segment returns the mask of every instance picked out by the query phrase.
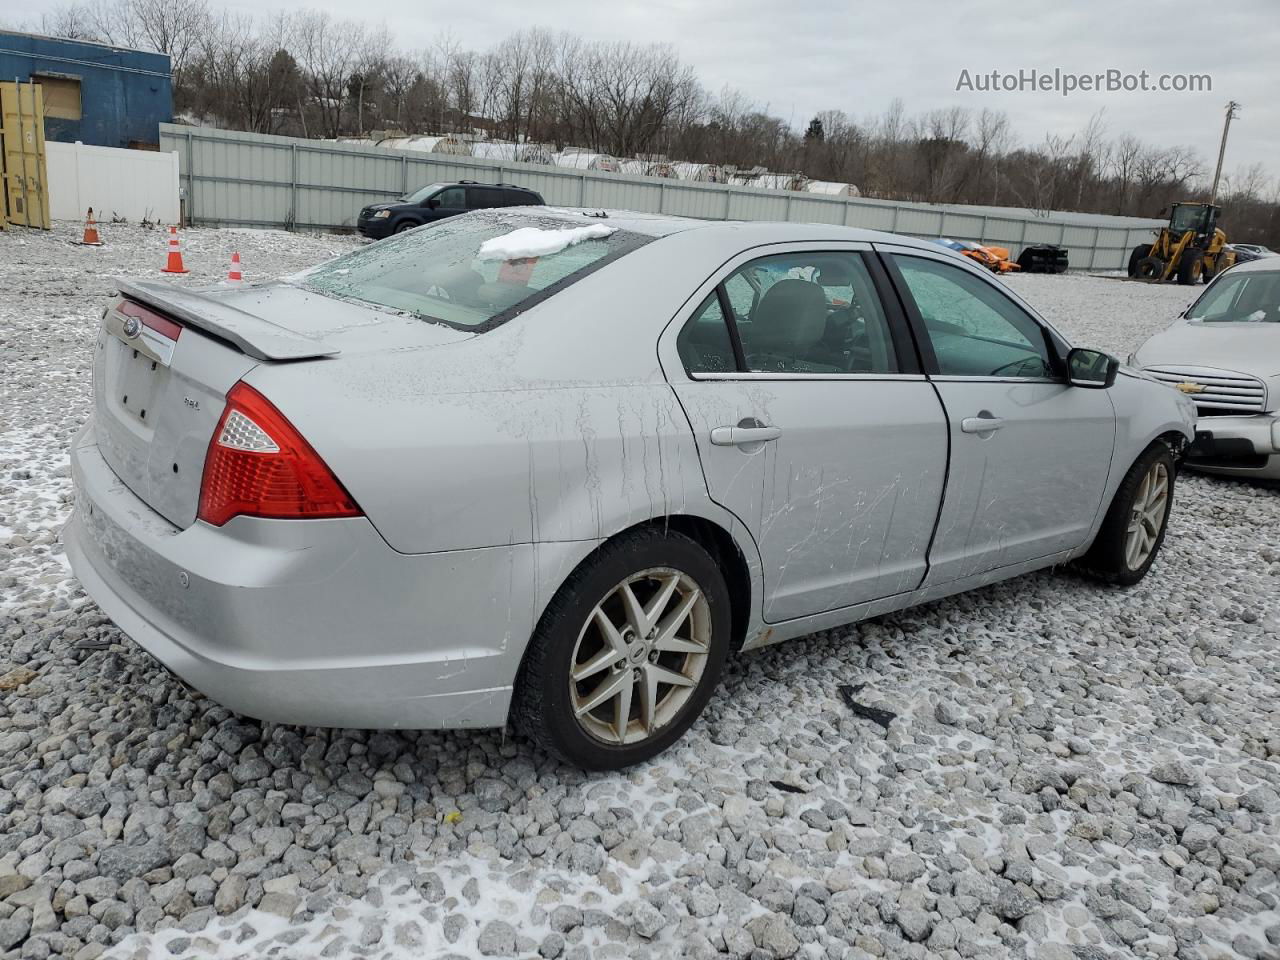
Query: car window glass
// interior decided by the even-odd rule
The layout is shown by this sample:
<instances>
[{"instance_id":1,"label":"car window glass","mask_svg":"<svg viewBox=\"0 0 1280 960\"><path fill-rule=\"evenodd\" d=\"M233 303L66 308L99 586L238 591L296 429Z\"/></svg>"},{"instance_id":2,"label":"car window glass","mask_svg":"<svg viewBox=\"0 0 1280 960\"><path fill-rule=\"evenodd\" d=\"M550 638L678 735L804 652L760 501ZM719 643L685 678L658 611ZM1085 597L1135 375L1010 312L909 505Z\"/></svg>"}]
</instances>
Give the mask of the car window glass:
<instances>
[{"instance_id":1,"label":"car window glass","mask_svg":"<svg viewBox=\"0 0 1280 960\"><path fill-rule=\"evenodd\" d=\"M736 273L723 283L732 308L737 316L744 318L749 317L757 299L756 290L742 273Z\"/></svg>"},{"instance_id":2,"label":"car window glass","mask_svg":"<svg viewBox=\"0 0 1280 960\"><path fill-rule=\"evenodd\" d=\"M506 205L513 206L521 206L534 204L535 202L531 195L525 192L516 190L507 190L505 193Z\"/></svg>"},{"instance_id":3,"label":"car window glass","mask_svg":"<svg viewBox=\"0 0 1280 960\"><path fill-rule=\"evenodd\" d=\"M464 189L460 187L450 187L441 191L435 198L438 202L439 208L456 209L461 209L465 208L465 196Z\"/></svg>"},{"instance_id":4,"label":"car window glass","mask_svg":"<svg viewBox=\"0 0 1280 960\"><path fill-rule=\"evenodd\" d=\"M1053 375L1050 357L1042 328L1034 319L988 282L956 266L918 257L896 256L895 260L920 314L937 360L939 372L944 375L1042 378Z\"/></svg>"},{"instance_id":5,"label":"car window glass","mask_svg":"<svg viewBox=\"0 0 1280 960\"><path fill-rule=\"evenodd\" d=\"M749 371L757 372L840 374L885 374L899 371L887 321L866 266L858 253L816 251L775 255L755 260L738 269L725 283Z\"/></svg>"},{"instance_id":6,"label":"car window glass","mask_svg":"<svg viewBox=\"0 0 1280 960\"><path fill-rule=\"evenodd\" d=\"M682 328L677 338L677 351L688 373L730 372L737 369L729 333L716 291L713 290L702 303L691 319Z\"/></svg>"},{"instance_id":7,"label":"car window glass","mask_svg":"<svg viewBox=\"0 0 1280 960\"><path fill-rule=\"evenodd\" d=\"M289 280L319 294L365 302L464 329L489 329L551 296L582 277L652 240L620 229L606 236L583 240L537 258L493 259L479 254L483 244L529 227L552 232L573 230L577 223L496 209L442 220L429 230L405 232L307 270Z\"/></svg>"},{"instance_id":8,"label":"car window glass","mask_svg":"<svg viewBox=\"0 0 1280 960\"><path fill-rule=\"evenodd\" d=\"M501 189L493 188L473 188L468 189L469 199L468 205L469 209L480 209L504 206L504 193Z\"/></svg>"},{"instance_id":9,"label":"car window glass","mask_svg":"<svg viewBox=\"0 0 1280 960\"><path fill-rule=\"evenodd\" d=\"M1228 274L1209 288L1201 298L1187 312L1186 317L1215 323L1242 322L1250 323L1280 323L1280 272L1262 272L1253 274Z\"/></svg>"}]
</instances>

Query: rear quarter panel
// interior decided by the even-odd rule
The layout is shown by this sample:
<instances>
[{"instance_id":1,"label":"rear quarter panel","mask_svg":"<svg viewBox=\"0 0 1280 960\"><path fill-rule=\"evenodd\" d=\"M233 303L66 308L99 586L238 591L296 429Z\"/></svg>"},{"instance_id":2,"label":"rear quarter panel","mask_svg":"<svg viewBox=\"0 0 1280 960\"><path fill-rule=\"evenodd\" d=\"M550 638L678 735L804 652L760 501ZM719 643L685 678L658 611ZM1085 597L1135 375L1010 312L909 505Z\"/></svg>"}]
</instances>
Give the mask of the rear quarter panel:
<instances>
[{"instance_id":1,"label":"rear quarter panel","mask_svg":"<svg viewBox=\"0 0 1280 960\"><path fill-rule=\"evenodd\" d=\"M658 364L656 342L664 325L713 268L678 242L685 234L640 248L495 329L468 340L421 348L350 354L312 363L262 364L245 379L271 399L315 447L394 550L415 553L519 543L602 539L635 523L677 512L722 519L708 494L688 422Z\"/></svg>"}]
</instances>

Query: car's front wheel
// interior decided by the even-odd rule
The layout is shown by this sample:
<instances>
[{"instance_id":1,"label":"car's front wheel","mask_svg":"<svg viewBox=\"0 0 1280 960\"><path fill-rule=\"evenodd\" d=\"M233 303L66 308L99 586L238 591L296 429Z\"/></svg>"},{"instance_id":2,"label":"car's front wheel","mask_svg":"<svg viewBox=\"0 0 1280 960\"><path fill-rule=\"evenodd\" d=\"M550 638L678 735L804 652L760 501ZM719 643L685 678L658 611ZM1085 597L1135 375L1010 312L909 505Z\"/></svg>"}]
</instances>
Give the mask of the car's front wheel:
<instances>
[{"instance_id":1,"label":"car's front wheel","mask_svg":"<svg viewBox=\"0 0 1280 960\"><path fill-rule=\"evenodd\" d=\"M1173 455L1166 443L1158 441L1150 446L1129 469L1116 492L1109 510L1090 550L1078 563L1086 573L1106 582L1126 586L1136 584L1146 575L1162 546L1173 501L1176 467Z\"/></svg>"},{"instance_id":2,"label":"car's front wheel","mask_svg":"<svg viewBox=\"0 0 1280 960\"><path fill-rule=\"evenodd\" d=\"M547 751L581 767L598 770L622 768L655 756L676 741L698 717L715 689L728 651L731 620L726 582L711 555L693 539L665 528L635 530L605 545L568 579L546 610L533 637L516 684L512 707L512 723Z\"/></svg>"}]
</instances>

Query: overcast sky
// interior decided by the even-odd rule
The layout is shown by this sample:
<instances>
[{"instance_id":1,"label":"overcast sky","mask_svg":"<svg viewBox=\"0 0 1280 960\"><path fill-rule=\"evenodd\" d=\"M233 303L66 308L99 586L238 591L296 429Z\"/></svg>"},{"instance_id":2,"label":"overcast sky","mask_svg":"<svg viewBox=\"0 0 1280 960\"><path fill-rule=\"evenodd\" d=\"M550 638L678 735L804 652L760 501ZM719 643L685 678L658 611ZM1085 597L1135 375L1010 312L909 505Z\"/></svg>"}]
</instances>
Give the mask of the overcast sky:
<instances>
[{"instance_id":1,"label":"overcast sky","mask_svg":"<svg viewBox=\"0 0 1280 960\"><path fill-rule=\"evenodd\" d=\"M388 27L404 49L425 48L447 31L463 46L482 51L515 30L535 26L571 31L589 38L672 43L713 92L729 84L799 128L819 109L842 109L857 119L883 110L894 97L902 97L909 114L949 105L1006 110L1020 143L1037 143L1047 131L1070 135L1102 108L1108 137L1131 133L1150 143L1194 146L1210 173L1216 157L1225 103L1232 98L1244 104L1239 119L1233 123L1224 172L1261 162L1272 176L1280 173L1280 3L1217 4L1159 15L1149 4L1125 4L1111 0L1060 0L1036 3L977 0L867 2L863 0L644 0L485 0L479 3L447 3L436 0L306 0L302 5ZM1014 73L1023 68L1088 74L1113 69L1128 73L1208 73L1213 90L1199 93L982 93L955 90L961 71ZM274 5L246 0L210 0L213 7L259 14ZM55 0L28 0L23 9L36 16L59 5Z\"/></svg>"}]
</instances>

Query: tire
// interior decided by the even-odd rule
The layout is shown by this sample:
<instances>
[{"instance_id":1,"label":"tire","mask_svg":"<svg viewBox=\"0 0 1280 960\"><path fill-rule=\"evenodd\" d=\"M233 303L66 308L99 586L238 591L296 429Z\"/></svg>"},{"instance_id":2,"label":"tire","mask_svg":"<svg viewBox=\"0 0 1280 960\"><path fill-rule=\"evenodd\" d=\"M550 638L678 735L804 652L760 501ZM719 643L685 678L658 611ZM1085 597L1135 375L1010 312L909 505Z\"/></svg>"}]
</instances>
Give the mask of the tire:
<instances>
[{"instance_id":1,"label":"tire","mask_svg":"<svg viewBox=\"0 0 1280 960\"><path fill-rule=\"evenodd\" d=\"M1161 259L1147 255L1137 263L1135 276L1140 279L1149 280L1160 280L1163 276L1166 265Z\"/></svg>"},{"instance_id":2,"label":"tire","mask_svg":"<svg viewBox=\"0 0 1280 960\"><path fill-rule=\"evenodd\" d=\"M1128 263L1128 276L1132 278L1137 276L1137 270L1139 262L1150 256L1152 244L1142 244L1135 247L1131 253Z\"/></svg>"},{"instance_id":3,"label":"tire","mask_svg":"<svg viewBox=\"0 0 1280 960\"><path fill-rule=\"evenodd\" d=\"M1217 272L1216 267L1217 261L1216 258L1211 266L1207 261L1202 264L1201 275L1201 280L1206 285L1212 281Z\"/></svg>"},{"instance_id":4,"label":"tire","mask_svg":"<svg viewBox=\"0 0 1280 960\"><path fill-rule=\"evenodd\" d=\"M419 226L420 225L409 220L405 220L397 224L394 229L393 233L398 234Z\"/></svg>"},{"instance_id":5,"label":"tire","mask_svg":"<svg viewBox=\"0 0 1280 960\"><path fill-rule=\"evenodd\" d=\"M730 643L731 621L729 590L715 560L698 542L683 534L658 527L633 531L605 544L569 577L545 610L534 633L515 685L511 710L512 724L550 754L588 770L617 770L654 757L679 739L700 715L718 683ZM670 601L637 631L636 617L628 616L622 589L625 583L642 608L656 601L657 593L673 576L677 581ZM667 640L682 649L649 650L654 631L644 635L644 628L671 615L688 600L689 614L676 620L679 635ZM656 679L676 673L694 680L689 686L670 684ZM614 684L631 692L610 694L591 708L587 705ZM601 615L619 630L610 646ZM576 681L570 677L573 667L595 669ZM626 703L626 725L617 720Z\"/></svg>"},{"instance_id":6,"label":"tire","mask_svg":"<svg viewBox=\"0 0 1280 960\"><path fill-rule=\"evenodd\" d=\"M1199 280L1203 262L1203 254L1198 251L1186 251L1179 262L1177 272L1177 282L1181 285L1193 285Z\"/></svg>"},{"instance_id":7,"label":"tire","mask_svg":"<svg viewBox=\"0 0 1280 960\"><path fill-rule=\"evenodd\" d=\"M1176 465L1171 451L1163 442L1157 441L1147 448L1127 472L1119 487L1093 544L1077 565L1083 572L1103 582L1123 586L1135 585L1146 575L1162 546L1173 501L1176 476ZM1136 555L1130 551L1130 524L1142 501L1150 504L1147 509L1155 508L1149 499L1153 490L1144 482L1161 468L1165 482L1165 496L1158 512L1159 526L1144 555ZM1151 524L1142 524L1146 536L1152 535Z\"/></svg>"}]
</instances>

